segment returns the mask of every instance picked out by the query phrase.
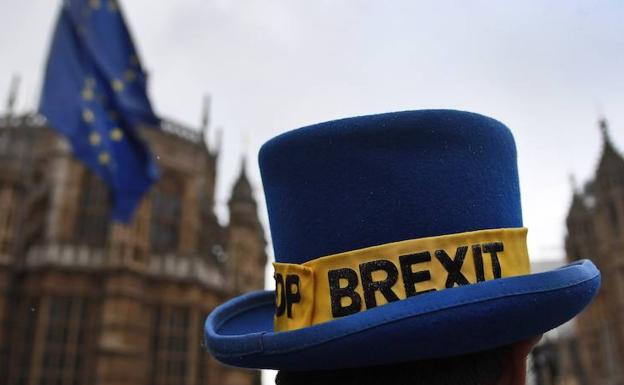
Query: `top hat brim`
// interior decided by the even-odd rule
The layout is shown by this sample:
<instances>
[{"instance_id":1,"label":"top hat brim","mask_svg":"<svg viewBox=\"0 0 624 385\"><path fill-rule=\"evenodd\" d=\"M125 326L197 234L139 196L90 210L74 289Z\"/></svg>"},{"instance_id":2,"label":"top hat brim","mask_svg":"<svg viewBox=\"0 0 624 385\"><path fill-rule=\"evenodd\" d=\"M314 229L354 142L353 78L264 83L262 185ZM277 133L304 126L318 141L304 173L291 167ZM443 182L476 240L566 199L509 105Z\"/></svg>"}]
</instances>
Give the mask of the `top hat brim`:
<instances>
[{"instance_id":1,"label":"top hat brim","mask_svg":"<svg viewBox=\"0 0 624 385\"><path fill-rule=\"evenodd\" d=\"M425 359L454 356L499 347L539 335L568 321L585 308L596 294L600 285L600 273L592 262L584 260L548 272L498 279L420 295L388 304L349 316L297 330L275 333L273 329L274 291L258 291L235 298L216 308L207 319L205 325L205 342L210 352L219 360L226 364L239 367L290 370L318 370L381 365Z\"/></svg>"}]
</instances>

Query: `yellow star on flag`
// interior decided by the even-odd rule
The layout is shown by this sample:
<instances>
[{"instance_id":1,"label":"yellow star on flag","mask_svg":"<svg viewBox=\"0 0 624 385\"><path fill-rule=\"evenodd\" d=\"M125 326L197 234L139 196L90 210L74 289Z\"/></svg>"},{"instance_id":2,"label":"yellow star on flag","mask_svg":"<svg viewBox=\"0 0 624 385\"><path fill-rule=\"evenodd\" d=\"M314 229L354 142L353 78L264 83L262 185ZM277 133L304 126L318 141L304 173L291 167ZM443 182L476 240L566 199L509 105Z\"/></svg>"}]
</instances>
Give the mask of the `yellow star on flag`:
<instances>
[{"instance_id":1,"label":"yellow star on flag","mask_svg":"<svg viewBox=\"0 0 624 385\"><path fill-rule=\"evenodd\" d=\"M110 155L106 152L102 152L98 155L98 159L99 163L104 165L109 163L110 161Z\"/></svg>"},{"instance_id":2,"label":"yellow star on flag","mask_svg":"<svg viewBox=\"0 0 624 385\"><path fill-rule=\"evenodd\" d=\"M83 120L87 123L93 123L95 119L94 113L91 110L87 108L88 109L84 109L82 114Z\"/></svg>"},{"instance_id":3,"label":"yellow star on flag","mask_svg":"<svg viewBox=\"0 0 624 385\"><path fill-rule=\"evenodd\" d=\"M93 100L94 94L92 89L90 88L85 88L82 92L82 96L84 100L88 101Z\"/></svg>"},{"instance_id":4,"label":"yellow star on flag","mask_svg":"<svg viewBox=\"0 0 624 385\"><path fill-rule=\"evenodd\" d=\"M120 128L116 127L112 129L110 133L110 138L114 141L121 141L123 137L123 132Z\"/></svg>"},{"instance_id":5,"label":"yellow star on flag","mask_svg":"<svg viewBox=\"0 0 624 385\"><path fill-rule=\"evenodd\" d=\"M122 81L118 79L114 79L111 85L114 91L119 92L123 90L124 89L124 85Z\"/></svg>"},{"instance_id":6,"label":"yellow star on flag","mask_svg":"<svg viewBox=\"0 0 624 385\"><path fill-rule=\"evenodd\" d=\"M92 145L95 146L99 145L101 143L101 139L100 135L96 132L92 132L89 137L89 140Z\"/></svg>"}]
</instances>

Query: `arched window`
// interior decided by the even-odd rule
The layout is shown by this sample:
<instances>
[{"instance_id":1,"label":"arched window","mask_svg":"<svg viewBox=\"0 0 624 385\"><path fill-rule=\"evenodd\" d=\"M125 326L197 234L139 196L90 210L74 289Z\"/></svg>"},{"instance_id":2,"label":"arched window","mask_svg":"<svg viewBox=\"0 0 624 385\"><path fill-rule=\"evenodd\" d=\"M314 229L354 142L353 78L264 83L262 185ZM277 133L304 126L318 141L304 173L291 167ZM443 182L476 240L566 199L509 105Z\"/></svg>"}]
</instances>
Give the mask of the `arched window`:
<instances>
[{"instance_id":1,"label":"arched window","mask_svg":"<svg viewBox=\"0 0 624 385\"><path fill-rule=\"evenodd\" d=\"M181 181L173 176L165 173L152 191L151 198L150 244L152 253L176 252L178 246L179 230L181 211L181 203L183 188Z\"/></svg>"},{"instance_id":2,"label":"arched window","mask_svg":"<svg viewBox=\"0 0 624 385\"><path fill-rule=\"evenodd\" d=\"M46 313L46 323L41 362L38 384L66 384L85 385L93 383L91 378L89 357L92 357L92 346L90 342L93 338L93 305L87 298L71 297L63 297L51 296L48 301L47 308L43 308Z\"/></svg>"},{"instance_id":3,"label":"arched window","mask_svg":"<svg viewBox=\"0 0 624 385\"><path fill-rule=\"evenodd\" d=\"M150 384L157 385L185 385L188 381L188 374L189 370L188 361L188 351L190 347L189 340L192 336L189 334L190 326L190 313L189 308L161 305L156 307L152 324L151 353L151 377Z\"/></svg>"},{"instance_id":4,"label":"arched window","mask_svg":"<svg viewBox=\"0 0 624 385\"><path fill-rule=\"evenodd\" d=\"M74 227L75 238L77 243L87 245L93 247L105 247L108 239L110 207L108 189L102 180L95 174L89 170L85 169L82 175L80 193L78 215Z\"/></svg>"},{"instance_id":5,"label":"arched window","mask_svg":"<svg viewBox=\"0 0 624 385\"><path fill-rule=\"evenodd\" d=\"M20 300L12 329L12 337L13 341L8 376L2 384L19 385L37 384L48 385L64 384L79 385L88 385L93 383L92 363L93 357L93 337L97 323L95 305L91 299L76 297L51 296L43 298L25 297ZM40 348L40 357L36 359L35 346Z\"/></svg>"}]
</instances>

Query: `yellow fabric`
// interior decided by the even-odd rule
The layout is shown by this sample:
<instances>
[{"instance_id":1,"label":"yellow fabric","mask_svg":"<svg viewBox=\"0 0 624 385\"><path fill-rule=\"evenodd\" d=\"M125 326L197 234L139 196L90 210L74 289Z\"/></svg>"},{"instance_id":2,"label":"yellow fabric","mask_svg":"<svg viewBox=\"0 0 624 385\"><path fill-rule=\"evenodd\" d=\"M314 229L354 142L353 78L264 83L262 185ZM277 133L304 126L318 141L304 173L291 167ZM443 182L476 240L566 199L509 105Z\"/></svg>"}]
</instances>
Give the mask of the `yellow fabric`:
<instances>
[{"instance_id":1,"label":"yellow fabric","mask_svg":"<svg viewBox=\"0 0 624 385\"><path fill-rule=\"evenodd\" d=\"M293 330L328 321L343 316L338 313L350 307L350 312L364 311L373 306L381 306L388 303L387 297L393 300L399 300L431 290L443 290L449 286L478 283L480 276L485 280L495 279L498 272L503 277L530 274L530 268L526 242L527 228L510 228L477 231L401 241L327 256L309 261L301 265L293 264L274 263L276 282L276 302L275 331ZM357 283L351 291L346 286L355 282L344 278L336 279L339 269L351 269L339 271L349 274L352 279L357 278ZM386 280L385 294L377 285ZM478 259L482 261L483 268L479 269ZM356 307L358 296L360 300L360 308ZM339 295L346 290L350 295ZM332 287L330 276L334 277ZM332 295L335 303L332 309ZM496 259L500 267L496 267Z\"/></svg>"}]
</instances>

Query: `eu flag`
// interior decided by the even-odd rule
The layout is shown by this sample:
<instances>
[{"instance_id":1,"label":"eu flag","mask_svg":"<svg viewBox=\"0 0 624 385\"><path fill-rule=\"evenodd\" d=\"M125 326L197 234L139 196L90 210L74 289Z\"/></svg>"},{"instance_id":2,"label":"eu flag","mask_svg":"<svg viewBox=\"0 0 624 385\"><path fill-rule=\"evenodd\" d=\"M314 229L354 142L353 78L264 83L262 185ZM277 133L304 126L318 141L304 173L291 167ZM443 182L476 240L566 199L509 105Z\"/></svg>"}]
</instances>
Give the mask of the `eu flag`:
<instances>
[{"instance_id":1,"label":"eu flag","mask_svg":"<svg viewBox=\"0 0 624 385\"><path fill-rule=\"evenodd\" d=\"M107 185L111 194L113 219L128 222L145 192L158 177L158 171L154 160L148 148L136 131L139 125L157 125L158 120L151 107L146 91L146 78L117 2L113 0L64 0L49 53L39 110L53 127L65 135L71 144L75 156L100 177Z\"/></svg>"}]
</instances>

